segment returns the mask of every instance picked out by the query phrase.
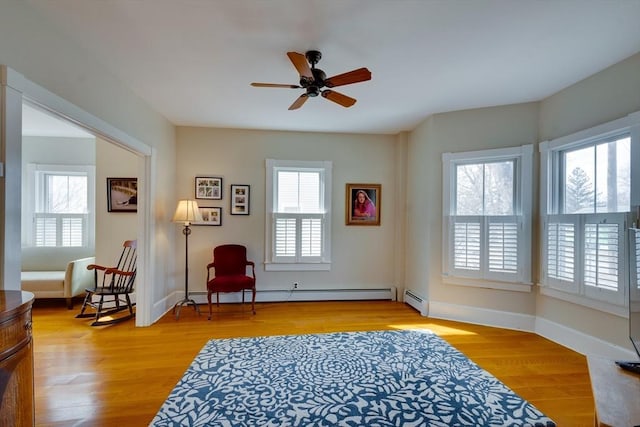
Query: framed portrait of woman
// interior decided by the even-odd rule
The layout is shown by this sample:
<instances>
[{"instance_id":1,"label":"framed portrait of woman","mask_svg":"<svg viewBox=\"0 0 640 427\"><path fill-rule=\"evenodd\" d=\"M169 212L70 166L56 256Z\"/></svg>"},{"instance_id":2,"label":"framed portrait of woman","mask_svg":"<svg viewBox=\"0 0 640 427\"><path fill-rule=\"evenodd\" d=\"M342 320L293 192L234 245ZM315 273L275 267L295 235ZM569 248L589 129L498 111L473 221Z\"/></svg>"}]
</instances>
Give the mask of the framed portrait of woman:
<instances>
[{"instance_id":1,"label":"framed portrait of woman","mask_svg":"<svg viewBox=\"0 0 640 427\"><path fill-rule=\"evenodd\" d=\"M372 225L379 226L381 219L381 184L358 184L346 183L346 200L345 204L346 218L346 225Z\"/></svg>"}]
</instances>

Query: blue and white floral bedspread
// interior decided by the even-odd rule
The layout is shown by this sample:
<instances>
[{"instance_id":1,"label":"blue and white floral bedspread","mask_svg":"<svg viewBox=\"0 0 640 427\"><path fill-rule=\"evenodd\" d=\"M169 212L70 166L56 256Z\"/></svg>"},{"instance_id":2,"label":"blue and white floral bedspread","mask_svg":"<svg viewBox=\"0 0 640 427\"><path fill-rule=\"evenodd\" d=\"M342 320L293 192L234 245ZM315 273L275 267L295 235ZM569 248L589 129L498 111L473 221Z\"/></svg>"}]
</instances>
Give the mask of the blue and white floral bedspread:
<instances>
[{"instance_id":1,"label":"blue and white floral bedspread","mask_svg":"<svg viewBox=\"0 0 640 427\"><path fill-rule=\"evenodd\" d=\"M339 333L211 340L205 345L155 416L149 426L385 426L529 426L554 427L554 423L533 406L436 335L428 331L398 331Z\"/></svg>"}]
</instances>

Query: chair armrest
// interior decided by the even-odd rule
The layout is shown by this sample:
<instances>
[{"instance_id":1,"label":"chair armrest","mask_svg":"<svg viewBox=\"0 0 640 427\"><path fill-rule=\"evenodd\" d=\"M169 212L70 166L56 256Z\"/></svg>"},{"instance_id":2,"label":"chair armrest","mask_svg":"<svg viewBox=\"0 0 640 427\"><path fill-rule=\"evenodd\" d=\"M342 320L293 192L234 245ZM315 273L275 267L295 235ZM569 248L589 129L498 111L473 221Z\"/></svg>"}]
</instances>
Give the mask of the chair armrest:
<instances>
[{"instance_id":1,"label":"chair armrest","mask_svg":"<svg viewBox=\"0 0 640 427\"><path fill-rule=\"evenodd\" d=\"M210 279L210 274L211 268L215 267L215 262L210 262L212 263L207 264L206 268L207 270L207 276L206 283L207 285Z\"/></svg>"},{"instance_id":2,"label":"chair armrest","mask_svg":"<svg viewBox=\"0 0 640 427\"><path fill-rule=\"evenodd\" d=\"M115 268L108 268L106 269L105 270L105 274L113 274L125 276L131 276L135 274L135 271L125 271L119 270Z\"/></svg>"},{"instance_id":3,"label":"chair armrest","mask_svg":"<svg viewBox=\"0 0 640 427\"><path fill-rule=\"evenodd\" d=\"M254 279L255 279L255 263L252 261L247 261L246 264L247 266L251 266L251 273Z\"/></svg>"},{"instance_id":4,"label":"chair armrest","mask_svg":"<svg viewBox=\"0 0 640 427\"><path fill-rule=\"evenodd\" d=\"M97 270L104 271L111 268L116 268L114 267L107 267L99 265L93 264L89 264L86 268L89 270Z\"/></svg>"},{"instance_id":5,"label":"chair armrest","mask_svg":"<svg viewBox=\"0 0 640 427\"><path fill-rule=\"evenodd\" d=\"M70 261L65 272L64 289L64 297L69 298L84 293L85 289L95 287L94 275L88 268L95 260L94 256Z\"/></svg>"}]
</instances>

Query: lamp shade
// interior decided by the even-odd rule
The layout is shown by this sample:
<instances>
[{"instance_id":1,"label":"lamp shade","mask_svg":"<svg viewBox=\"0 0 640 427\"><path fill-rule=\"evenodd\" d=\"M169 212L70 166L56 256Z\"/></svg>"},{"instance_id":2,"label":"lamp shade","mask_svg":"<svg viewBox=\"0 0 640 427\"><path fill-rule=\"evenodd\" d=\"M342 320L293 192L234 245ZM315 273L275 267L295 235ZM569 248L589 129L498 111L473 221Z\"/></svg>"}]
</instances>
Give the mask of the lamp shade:
<instances>
[{"instance_id":1,"label":"lamp shade","mask_svg":"<svg viewBox=\"0 0 640 427\"><path fill-rule=\"evenodd\" d=\"M180 200L179 202L172 220L174 222L184 223L186 225L198 221L202 221L202 217L197 204L196 200Z\"/></svg>"}]
</instances>

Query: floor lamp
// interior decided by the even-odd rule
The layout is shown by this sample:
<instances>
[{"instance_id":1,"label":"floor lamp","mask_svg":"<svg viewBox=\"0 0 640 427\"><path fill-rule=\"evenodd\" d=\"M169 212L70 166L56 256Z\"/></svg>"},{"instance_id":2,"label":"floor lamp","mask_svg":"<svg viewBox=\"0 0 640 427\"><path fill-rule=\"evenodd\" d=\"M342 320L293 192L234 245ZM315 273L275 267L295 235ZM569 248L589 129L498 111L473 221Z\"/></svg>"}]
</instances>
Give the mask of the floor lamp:
<instances>
[{"instance_id":1,"label":"floor lamp","mask_svg":"<svg viewBox=\"0 0 640 427\"><path fill-rule=\"evenodd\" d=\"M183 305L193 305L196 312L200 314L199 308L195 301L189 298L188 283L188 238L191 233L191 223L198 221L202 221L202 217L199 210L197 202L194 200L180 200L172 220L174 222L184 224L183 233L185 236L185 294L183 299L175 304L173 310L177 320L179 318L180 310Z\"/></svg>"}]
</instances>

